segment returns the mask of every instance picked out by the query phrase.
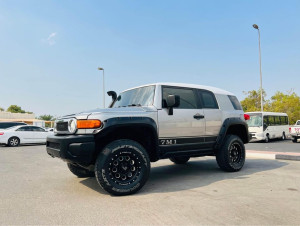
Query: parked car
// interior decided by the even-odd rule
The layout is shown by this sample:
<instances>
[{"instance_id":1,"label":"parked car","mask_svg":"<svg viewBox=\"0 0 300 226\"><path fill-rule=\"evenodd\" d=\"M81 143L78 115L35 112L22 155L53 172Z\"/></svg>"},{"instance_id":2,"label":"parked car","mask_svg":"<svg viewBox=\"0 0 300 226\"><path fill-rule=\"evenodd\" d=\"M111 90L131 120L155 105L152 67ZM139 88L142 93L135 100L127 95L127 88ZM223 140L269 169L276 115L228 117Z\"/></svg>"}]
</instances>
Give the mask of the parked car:
<instances>
[{"instance_id":1,"label":"parked car","mask_svg":"<svg viewBox=\"0 0 300 226\"><path fill-rule=\"evenodd\" d=\"M292 138L292 142L296 143L297 141L300 137L300 120L298 120L295 125L290 127L289 129L290 135Z\"/></svg>"},{"instance_id":2,"label":"parked car","mask_svg":"<svg viewBox=\"0 0 300 226\"><path fill-rule=\"evenodd\" d=\"M15 126L24 125L28 125L26 123L20 122L0 122L0 129L4 129L9 128Z\"/></svg>"},{"instance_id":3,"label":"parked car","mask_svg":"<svg viewBox=\"0 0 300 226\"><path fill-rule=\"evenodd\" d=\"M113 195L126 195L135 193L146 183L150 172L150 162L168 158L175 164L185 164L191 157L216 156L217 163L222 170L230 172L239 171L243 167L245 160L245 148L244 144L249 142L248 126L245 120L249 119L249 115L245 115L239 102L234 94L217 88L197 85L166 83L157 83L127 90L118 95L112 91L108 92L113 100L108 109L98 109L78 114L69 115L56 120L53 135L47 137L47 151L50 156L60 158L66 161L70 171L78 177L86 177L95 176L100 186Z\"/></svg>"},{"instance_id":4,"label":"parked car","mask_svg":"<svg viewBox=\"0 0 300 226\"><path fill-rule=\"evenodd\" d=\"M16 126L5 129L1 129L0 132L0 142L1 144L5 144L12 147L18 146L19 144L38 143L45 143L48 135L53 134L53 132L49 132L42 128L37 126L25 125L26 126L22 125L23 126Z\"/></svg>"}]
</instances>

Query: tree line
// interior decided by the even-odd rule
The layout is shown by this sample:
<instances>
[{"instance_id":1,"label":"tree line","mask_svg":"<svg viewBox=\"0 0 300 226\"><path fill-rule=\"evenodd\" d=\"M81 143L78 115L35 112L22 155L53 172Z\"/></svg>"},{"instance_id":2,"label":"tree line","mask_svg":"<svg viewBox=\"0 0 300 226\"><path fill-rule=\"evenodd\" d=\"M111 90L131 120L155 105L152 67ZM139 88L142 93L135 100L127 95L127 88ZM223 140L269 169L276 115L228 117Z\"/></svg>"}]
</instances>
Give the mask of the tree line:
<instances>
[{"instance_id":1,"label":"tree line","mask_svg":"<svg viewBox=\"0 0 300 226\"><path fill-rule=\"evenodd\" d=\"M263 110L270 112L280 112L287 113L289 117L289 125L295 124L296 120L300 120L300 97L292 90L285 93L278 91L269 99L266 99L266 93L263 89ZM261 90L251 90L253 91L243 92L247 95L245 99L240 102L245 112L261 111Z\"/></svg>"},{"instance_id":2,"label":"tree line","mask_svg":"<svg viewBox=\"0 0 300 226\"><path fill-rule=\"evenodd\" d=\"M17 113L26 113L33 114L33 112L29 112L22 109L20 106L16 105L12 105L7 108L6 112ZM38 119L46 121L54 121L55 119L55 117L54 116L45 114L46 115L41 115L38 117L36 118ZM5 111L5 109L1 107L0 106L0 111Z\"/></svg>"}]
</instances>

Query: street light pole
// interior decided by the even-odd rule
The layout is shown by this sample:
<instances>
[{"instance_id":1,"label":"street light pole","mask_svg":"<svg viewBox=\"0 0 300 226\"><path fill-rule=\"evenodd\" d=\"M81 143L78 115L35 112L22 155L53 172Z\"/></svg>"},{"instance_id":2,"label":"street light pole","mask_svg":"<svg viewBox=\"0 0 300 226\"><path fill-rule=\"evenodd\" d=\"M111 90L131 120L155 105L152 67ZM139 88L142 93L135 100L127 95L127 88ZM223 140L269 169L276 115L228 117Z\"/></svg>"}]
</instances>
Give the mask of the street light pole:
<instances>
[{"instance_id":1,"label":"street light pole","mask_svg":"<svg viewBox=\"0 0 300 226\"><path fill-rule=\"evenodd\" d=\"M104 68L98 67L98 70L102 70L103 72L103 108L105 108L105 87L104 72Z\"/></svg>"},{"instance_id":2,"label":"street light pole","mask_svg":"<svg viewBox=\"0 0 300 226\"><path fill-rule=\"evenodd\" d=\"M261 62L261 54L260 39L260 31L258 25L254 24L253 23L253 27L258 30L259 47L259 57L260 73L260 82L261 98L261 112L263 112L263 96L262 81L262 77Z\"/></svg>"}]
</instances>

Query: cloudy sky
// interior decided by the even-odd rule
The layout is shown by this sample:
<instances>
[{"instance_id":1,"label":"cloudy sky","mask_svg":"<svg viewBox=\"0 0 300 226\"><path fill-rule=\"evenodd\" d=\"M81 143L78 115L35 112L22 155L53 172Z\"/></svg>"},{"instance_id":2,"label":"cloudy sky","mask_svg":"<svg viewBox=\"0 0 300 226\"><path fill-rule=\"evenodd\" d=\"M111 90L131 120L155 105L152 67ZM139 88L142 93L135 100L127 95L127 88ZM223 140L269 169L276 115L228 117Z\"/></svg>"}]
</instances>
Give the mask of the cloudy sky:
<instances>
[{"instance_id":1,"label":"cloudy sky","mask_svg":"<svg viewBox=\"0 0 300 226\"><path fill-rule=\"evenodd\" d=\"M96 68L100 66L105 69L106 81L106 90L114 90L118 92L131 87L154 82L181 82L215 86L235 93L241 101L245 96L242 92L259 88L258 34L252 27L253 23L259 24L261 31L263 86L269 98L278 90L284 92L293 89L300 96L300 1L268 1L232 1L188 1L160 0L148 1L74 1L68 0L62 1L54 0L32 1L0 0L0 107L6 108L12 104L17 104L27 111L33 111L36 115L49 114L57 116L95 108L102 106L102 75ZM111 100L107 97L107 103Z\"/></svg>"}]
</instances>

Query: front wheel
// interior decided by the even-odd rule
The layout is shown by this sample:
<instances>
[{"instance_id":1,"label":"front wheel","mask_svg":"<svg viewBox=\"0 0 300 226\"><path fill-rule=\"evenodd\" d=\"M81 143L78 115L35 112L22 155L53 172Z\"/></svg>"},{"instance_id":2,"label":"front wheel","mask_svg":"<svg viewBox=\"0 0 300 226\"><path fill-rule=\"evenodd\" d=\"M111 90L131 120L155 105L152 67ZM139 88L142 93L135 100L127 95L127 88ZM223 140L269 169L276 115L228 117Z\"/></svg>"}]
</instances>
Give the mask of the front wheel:
<instances>
[{"instance_id":1,"label":"front wheel","mask_svg":"<svg viewBox=\"0 0 300 226\"><path fill-rule=\"evenodd\" d=\"M265 139L265 143L268 143L270 139L269 140L269 135L266 135Z\"/></svg>"},{"instance_id":2,"label":"front wheel","mask_svg":"<svg viewBox=\"0 0 300 226\"><path fill-rule=\"evenodd\" d=\"M286 136L284 131L282 135L282 140L286 140Z\"/></svg>"},{"instance_id":3,"label":"front wheel","mask_svg":"<svg viewBox=\"0 0 300 226\"><path fill-rule=\"evenodd\" d=\"M106 146L99 155L96 161L95 170L96 178L101 187L109 193L113 195L117 195L119 196L132 194L136 192L142 188L148 179L150 172L150 162L148 154L142 145L132 140L124 139L114 141Z\"/></svg>"},{"instance_id":4,"label":"front wheel","mask_svg":"<svg viewBox=\"0 0 300 226\"><path fill-rule=\"evenodd\" d=\"M224 142L223 146L219 149L216 155L216 159L219 166L222 170L230 172L234 172L238 171L243 167L245 160L245 147L243 142L238 136L234 135L227 135Z\"/></svg>"},{"instance_id":5,"label":"front wheel","mask_svg":"<svg viewBox=\"0 0 300 226\"><path fill-rule=\"evenodd\" d=\"M17 137L13 137L9 138L8 142L8 146L11 147L15 147L19 146L20 142L20 139Z\"/></svg>"}]
</instances>

